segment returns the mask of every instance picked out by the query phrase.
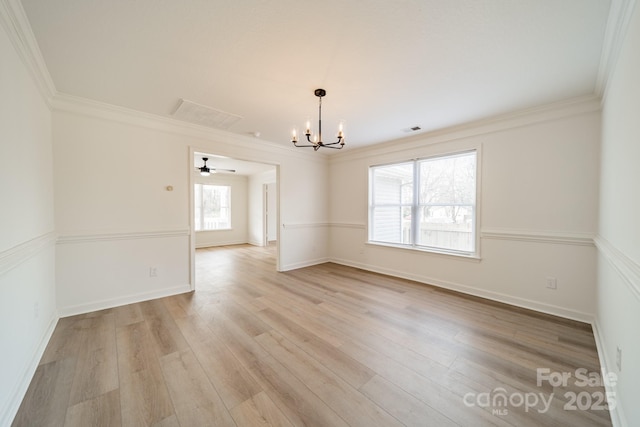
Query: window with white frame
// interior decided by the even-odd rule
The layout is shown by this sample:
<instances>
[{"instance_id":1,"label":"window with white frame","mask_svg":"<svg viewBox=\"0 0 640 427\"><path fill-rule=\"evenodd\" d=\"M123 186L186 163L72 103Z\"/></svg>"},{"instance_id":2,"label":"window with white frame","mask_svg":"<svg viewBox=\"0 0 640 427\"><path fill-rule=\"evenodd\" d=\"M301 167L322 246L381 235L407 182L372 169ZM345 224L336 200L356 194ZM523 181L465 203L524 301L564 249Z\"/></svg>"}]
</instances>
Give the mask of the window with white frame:
<instances>
[{"instance_id":1,"label":"window with white frame","mask_svg":"<svg viewBox=\"0 0 640 427\"><path fill-rule=\"evenodd\" d=\"M476 186L477 154L475 150L459 153L370 167L369 224L369 242L471 256L476 254Z\"/></svg>"},{"instance_id":2,"label":"window with white frame","mask_svg":"<svg viewBox=\"0 0 640 427\"><path fill-rule=\"evenodd\" d=\"M231 229L230 203L231 195L231 187L226 185L195 184L194 189L195 231L218 230L224 230Z\"/></svg>"}]
</instances>

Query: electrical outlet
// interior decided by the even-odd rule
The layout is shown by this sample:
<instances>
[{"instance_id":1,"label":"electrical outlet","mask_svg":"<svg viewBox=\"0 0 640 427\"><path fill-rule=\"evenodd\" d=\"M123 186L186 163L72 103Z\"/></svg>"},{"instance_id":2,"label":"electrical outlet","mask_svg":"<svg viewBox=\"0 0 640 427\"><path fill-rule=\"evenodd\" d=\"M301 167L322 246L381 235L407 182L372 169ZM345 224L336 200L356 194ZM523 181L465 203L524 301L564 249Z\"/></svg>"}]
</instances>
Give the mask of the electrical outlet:
<instances>
[{"instance_id":1,"label":"electrical outlet","mask_svg":"<svg viewBox=\"0 0 640 427\"><path fill-rule=\"evenodd\" d=\"M557 290L557 279L554 277L547 277L546 280L546 287L549 289Z\"/></svg>"},{"instance_id":2,"label":"electrical outlet","mask_svg":"<svg viewBox=\"0 0 640 427\"><path fill-rule=\"evenodd\" d=\"M616 352L616 366L619 372L621 371L621 348L618 346L617 345Z\"/></svg>"},{"instance_id":3,"label":"electrical outlet","mask_svg":"<svg viewBox=\"0 0 640 427\"><path fill-rule=\"evenodd\" d=\"M157 267L150 267L149 272L149 277L157 277Z\"/></svg>"}]
</instances>

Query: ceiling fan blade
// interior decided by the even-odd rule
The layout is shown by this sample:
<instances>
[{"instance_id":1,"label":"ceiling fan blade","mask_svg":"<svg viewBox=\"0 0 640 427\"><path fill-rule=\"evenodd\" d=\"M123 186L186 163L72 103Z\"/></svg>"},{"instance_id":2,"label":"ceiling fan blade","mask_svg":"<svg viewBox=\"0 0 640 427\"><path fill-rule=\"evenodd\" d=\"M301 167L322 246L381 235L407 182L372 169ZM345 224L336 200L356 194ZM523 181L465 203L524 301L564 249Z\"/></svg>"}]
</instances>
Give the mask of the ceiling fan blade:
<instances>
[{"instance_id":1,"label":"ceiling fan blade","mask_svg":"<svg viewBox=\"0 0 640 427\"><path fill-rule=\"evenodd\" d=\"M213 170L217 171L230 172L234 173L237 171L234 169L226 169L214 168L210 168Z\"/></svg>"}]
</instances>

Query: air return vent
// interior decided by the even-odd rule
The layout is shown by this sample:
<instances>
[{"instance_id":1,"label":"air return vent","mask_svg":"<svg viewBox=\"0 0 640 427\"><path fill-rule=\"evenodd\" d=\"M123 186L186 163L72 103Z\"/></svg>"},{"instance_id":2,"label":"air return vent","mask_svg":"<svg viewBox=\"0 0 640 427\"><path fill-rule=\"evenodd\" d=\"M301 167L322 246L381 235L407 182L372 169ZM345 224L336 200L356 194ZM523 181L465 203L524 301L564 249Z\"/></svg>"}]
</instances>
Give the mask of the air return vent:
<instances>
[{"instance_id":1,"label":"air return vent","mask_svg":"<svg viewBox=\"0 0 640 427\"><path fill-rule=\"evenodd\" d=\"M179 104L176 110L173 114L174 118L197 124L220 129L228 129L237 122L243 118L237 115L225 112L206 106L195 103L187 100L181 99Z\"/></svg>"}]
</instances>

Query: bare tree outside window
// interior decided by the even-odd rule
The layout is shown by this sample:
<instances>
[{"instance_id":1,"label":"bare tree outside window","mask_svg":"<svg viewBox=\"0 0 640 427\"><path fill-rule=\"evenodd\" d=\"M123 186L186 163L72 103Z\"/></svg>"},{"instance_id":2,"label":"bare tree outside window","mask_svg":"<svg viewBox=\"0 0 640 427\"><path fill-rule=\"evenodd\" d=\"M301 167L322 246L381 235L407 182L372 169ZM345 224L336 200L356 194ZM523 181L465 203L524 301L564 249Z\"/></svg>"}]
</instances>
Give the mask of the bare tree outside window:
<instances>
[{"instance_id":1,"label":"bare tree outside window","mask_svg":"<svg viewBox=\"0 0 640 427\"><path fill-rule=\"evenodd\" d=\"M194 199L195 227L196 231L215 230L223 230L231 228L230 206L230 186L223 185L195 184L194 189Z\"/></svg>"},{"instance_id":2,"label":"bare tree outside window","mask_svg":"<svg viewBox=\"0 0 640 427\"><path fill-rule=\"evenodd\" d=\"M417 160L396 164L372 167L370 174L370 241L375 242L405 245L419 248L459 252L468 254L475 252L476 184L476 151L471 151L457 154Z\"/></svg>"}]
</instances>

